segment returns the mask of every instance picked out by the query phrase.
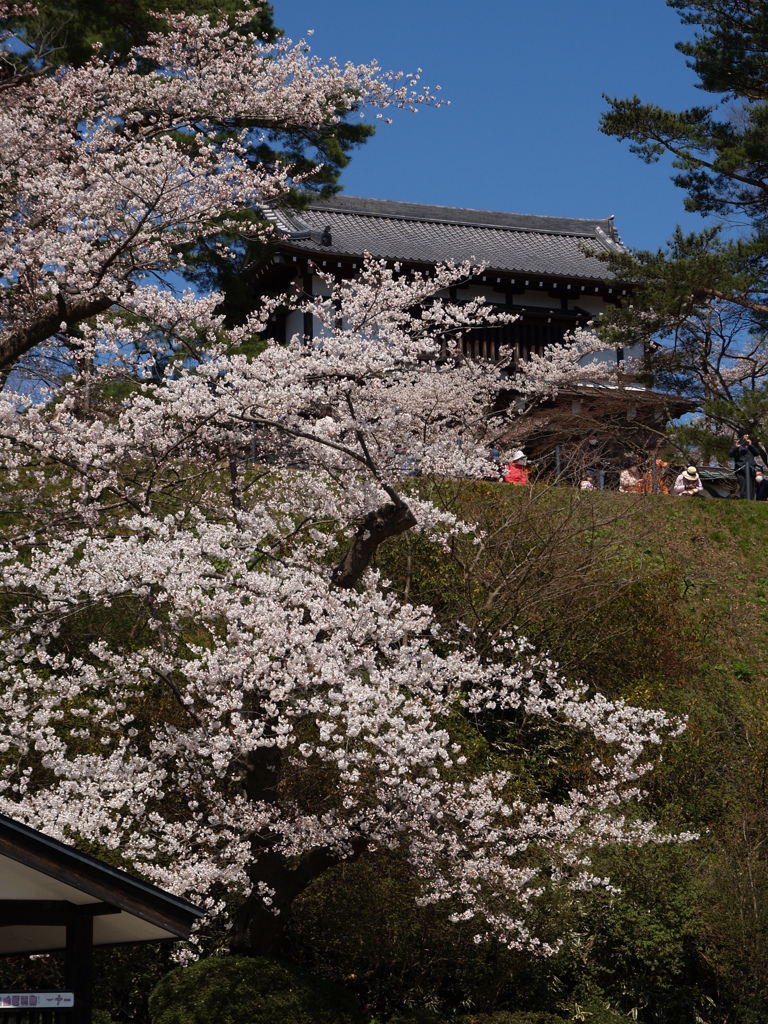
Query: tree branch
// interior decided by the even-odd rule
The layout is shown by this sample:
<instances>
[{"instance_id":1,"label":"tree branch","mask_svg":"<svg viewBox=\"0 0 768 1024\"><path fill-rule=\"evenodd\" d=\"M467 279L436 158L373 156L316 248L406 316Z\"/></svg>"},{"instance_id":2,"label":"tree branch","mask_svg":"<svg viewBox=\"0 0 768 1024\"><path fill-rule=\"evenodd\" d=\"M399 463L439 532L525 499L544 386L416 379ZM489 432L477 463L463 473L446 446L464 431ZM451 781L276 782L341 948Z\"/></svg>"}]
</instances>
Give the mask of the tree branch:
<instances>
[{"instance_id":1,"label":"tree branch","mask_svg":"<svg viewBox=\"0 0 768 1024\"><path fill-rule=\"evenodd\" d=\"M49 339L60 330L62 321L71 327L101 313L105 312L114 305L114 299L107 295L102 294L92 298L85 298L74 300L68 304L53 300L45 304L39 313L29 326L12 330L4 335L0 334L0 368L10 368L17 360L39 344Z\"/></svg>"},{"instance_id":2,"label":"tree branch","mask_svg":"<svg viewBox=\"0 0 768 1024\"><path fill-rule=\"evenodd\" d=\"M388 503L369 513L357 530L347 550L333 571L331 579L332 585L344 589L349 589L355 586L370 562L377 548L385 539L405 532L416 525L416 519L412 511L403 501L397 503Z\"/></svg>"}]
</instances>

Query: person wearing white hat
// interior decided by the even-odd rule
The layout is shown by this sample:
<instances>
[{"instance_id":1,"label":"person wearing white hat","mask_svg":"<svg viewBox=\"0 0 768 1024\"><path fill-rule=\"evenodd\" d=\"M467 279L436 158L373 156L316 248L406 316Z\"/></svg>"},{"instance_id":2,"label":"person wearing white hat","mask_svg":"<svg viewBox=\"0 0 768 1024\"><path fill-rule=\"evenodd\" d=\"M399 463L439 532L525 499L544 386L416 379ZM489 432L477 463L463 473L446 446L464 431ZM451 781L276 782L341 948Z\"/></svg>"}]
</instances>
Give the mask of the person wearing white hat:
<instances>
[{"instance_id":1,"label":"person wearing white hat","mask_svg":"<svg viewBox=\"0 0 768 1024\"><path fill-rule=\"evenodd\" d=\"M701 479L695 466L689 466L686 470L679 474L675 481L673 488L673 493L679 496L694 495L704 495L704 489Z\"/></svg>"},{"instance_id":2,"label":"person wearing white hat","mask_svg":"<svg viewBox=\"0 0 768 1024\"><path fill-rule=\"evenodd\" d=\"M526 469L527 459L523 451L518 449L512 453L510 460L506 467L502 478L505 482L516 485L521 485L528 484L529 480L528 470Z\"/></svg>"}]
</instances>

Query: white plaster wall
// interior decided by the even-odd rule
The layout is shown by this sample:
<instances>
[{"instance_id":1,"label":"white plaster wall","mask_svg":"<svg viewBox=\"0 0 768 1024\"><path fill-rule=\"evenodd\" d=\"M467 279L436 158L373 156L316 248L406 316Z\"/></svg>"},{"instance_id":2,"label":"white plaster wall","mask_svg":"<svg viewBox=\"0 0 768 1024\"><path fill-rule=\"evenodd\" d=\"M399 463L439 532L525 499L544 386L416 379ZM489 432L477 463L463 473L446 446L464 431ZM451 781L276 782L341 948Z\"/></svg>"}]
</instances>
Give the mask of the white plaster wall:
<instances>
[{"instance_id":1,"label":"white plaster wall","mask_svg":"<svg viewBox=\"0 0 768 1024\"><path fill-rule=\"evenodd\" d=\"M303 313L295 310L290 312L286 318L286 340L290 341L296 336L303 337L304 328Z\"/></svg>"},{"instance_id":2,"label":"white plaster wall","mask_svg":"<svg viewBox=\"0 0 768 1024\"><path fill-rule=\"evenodd\" d=\"M312 296L326 298L332 294L332 287L322 278L317 275L312 275ZM325 336L329 336L332 332L320 321L315 317L313 317L313 337L317 339Z\"/></svg>"}]
</instances>

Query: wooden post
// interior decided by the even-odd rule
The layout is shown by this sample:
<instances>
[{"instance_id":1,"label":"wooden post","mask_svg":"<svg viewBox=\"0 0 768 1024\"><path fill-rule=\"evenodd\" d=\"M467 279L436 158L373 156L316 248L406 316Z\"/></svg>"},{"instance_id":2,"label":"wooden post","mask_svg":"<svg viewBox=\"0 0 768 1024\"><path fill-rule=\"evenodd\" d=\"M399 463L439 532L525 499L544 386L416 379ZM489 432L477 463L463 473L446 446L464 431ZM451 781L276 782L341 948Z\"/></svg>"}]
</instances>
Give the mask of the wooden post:
<instances>
[{"instance_id":1,"label":"wooden post","mask_svg":"<svg viewBox=\"0 0 768 1024\"><path fill-rule=\"evenodd\" d=\"M66 950L65 981L67 988L74 993L74 1006L71 1024L91 1024L92 1016L93 984L93 917L84 915L66 926Z\"/></svg>"}]
</instances>

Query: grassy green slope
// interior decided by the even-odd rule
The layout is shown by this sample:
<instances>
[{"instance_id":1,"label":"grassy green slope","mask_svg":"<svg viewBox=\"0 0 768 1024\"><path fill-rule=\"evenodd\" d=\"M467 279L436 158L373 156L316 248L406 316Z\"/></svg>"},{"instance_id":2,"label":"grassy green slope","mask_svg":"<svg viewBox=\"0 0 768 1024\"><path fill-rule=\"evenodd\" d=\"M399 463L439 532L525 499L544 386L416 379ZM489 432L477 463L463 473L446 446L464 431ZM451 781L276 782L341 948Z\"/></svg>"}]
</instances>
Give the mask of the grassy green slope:
<instances>
[{"instance_id":1,"label":"grassy green slope","mask_svg":"<svg viewBox=\"0 0 768 1024\"><path fill-rule=\"evenodd\" d=\"M541 963L470 945L470 935L440 923L432 913L411 911L406 875L396 863L351 867L324 881L303 904L293 932L298 956L352 984L379 1013L412 1003L438 1012L547 1012L569 1019L663 1021L750 1022L768 1019L768 632L768 507L743 502L579 493L567 488L536 492L493 485L432 488L432 496L461 516L480 522L480 534L454 538L449 554L417 537L402 538L380 557L379 568L401 594L434 605L448 633L459 618L484 634L515 622L539 645L552 650L569 673L614 697L688 716L688 731L664 752L664 761L650 782L650 813L671 829L691 828L702 836L688 845L611 852L595 860L622 888L622 896L597 896L586 909L562 905L548 910L569 939L560 955Z\"/></svg>"}]
</instances>

